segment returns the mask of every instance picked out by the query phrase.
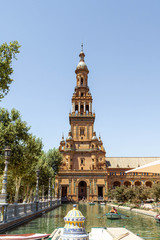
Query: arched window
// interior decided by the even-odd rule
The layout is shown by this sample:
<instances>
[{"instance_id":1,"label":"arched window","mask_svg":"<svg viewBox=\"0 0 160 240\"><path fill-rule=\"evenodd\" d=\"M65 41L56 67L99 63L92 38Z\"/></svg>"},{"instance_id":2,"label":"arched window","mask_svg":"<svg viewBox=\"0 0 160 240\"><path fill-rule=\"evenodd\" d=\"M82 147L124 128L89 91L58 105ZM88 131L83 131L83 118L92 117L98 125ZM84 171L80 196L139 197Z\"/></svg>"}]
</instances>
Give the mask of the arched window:
<instances>
[{"instance_id":1,"label":"arched window","mask_svg":"<svg viewBox=\"0 0 160 240\"><path fill-rule=\"evenodd\" d=\"M84 106L82 105L81 104L80 109L81 114L83 114L84 110Z\"/></svg>"},{"instance_id":2,"label":"arched window","mask_svg":"<svg viewBox=\"0 0 160 240\"><path fill-rule=\"evenodd\" d=\"M86 105L86 114L90 113L89 112L89 105Z\"/></svg>"},{"instance_id":3,"label":"arched window","mask_svg":"<svg viewBox=\"0 0 160 240\"><path fill-rule=\"evenodd\" d=\"M83 78L81 76L81 86L83 86Z\"/></svg>"},{"instance_id":4,"label":"arched window","mask_svg":"<svg viewBox=\"0 0 160 240\"><path fill-rule=\"evenodd\" d=\"M77 115L78 111L78 105L75 105L75 112Z\"/></svg>"}]
</instances>

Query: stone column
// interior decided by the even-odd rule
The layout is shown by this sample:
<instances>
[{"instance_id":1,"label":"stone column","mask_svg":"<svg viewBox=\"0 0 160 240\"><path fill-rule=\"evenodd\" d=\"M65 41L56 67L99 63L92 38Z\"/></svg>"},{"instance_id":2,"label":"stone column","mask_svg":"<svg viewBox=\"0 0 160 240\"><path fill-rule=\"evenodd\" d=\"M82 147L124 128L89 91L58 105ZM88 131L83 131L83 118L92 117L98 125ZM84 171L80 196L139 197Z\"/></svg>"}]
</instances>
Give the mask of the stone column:
<instances>
[{"instance_id":1,"label":"stone column","mask_svg":"<svg viewBox=\"0 0 160 240\"><path fill-rule=\"evenodd\" d=\"M89 106L89 113L93 112L92 111L92 103L90 101Z\"/></svg>"},{"instance_id":2,"label":"stone column","mask_svg":"<svg viewBox=\"0 0 160 240\"><path fill-rule=\"evenodd\" d=\"M60 200L61 198L62 187L60 183L59 184L59 196Z\"/></svg>"},{"instance_id":3,"label":"stone column","mask_svg":"<svg viewBox=\"0 0 160 240\"><path fill-rule=\"evenodd\" d=\"M78 138L78 125L76 125L76 138Z\"/></svg>"},{"instance_id":4,"label":"stone column","mask_svg":"<svg viewBox=\"0 0 160 240\"><path fill-rule=\"evenodd\" d=\"M73 102L72 105L72 113L75 113L75 102Z\"/></svg>"},{"instance_id":5,"label":"stone column","mask_svg":"<svg viewBox=\"0 0 160 240\"><path fill-rule=\"evenodd\" d=\"M98 195L97 194L97 180L95 178L94 183L94 194Z\"/></svg>"},{"instance_id":6,"label":"stone column","mask_svg":"<svg viewBox=\"0 0 160 240\"><path fill-rule=\"evenodd\" d=\"M121 180L121 185L123 185L123 180Z\"/></svg>"},{"instance_id":7,"label":"stone column","mask_svg":"<svg viewBox=\"0 0 160 240\"><path fill-rule=\"evenodd\" d=\"M134 185L134 180L132 180L131 182L131 186L133 189Z\"/></svg>"},{"instance_id":8,"label":"stone column","mask_svg":"<svg viewBox=\"0 0 160 240\"><path fill-rule=\"evenodd\" d=\"M87 186L87 202L89 199L89 186Z\"/></svg>"},{"instance_id":9,"label":"stone column","mask_svg":"<svg viewBox=\"0 0 160 240\"><path fill-rule=\"evenodd\" d=\"M74 180L74 195L76 190L75 184L76 186L76 180Z\"/></svg>"},{"instance_id":10,"label":"stone column","mask_svg":"<svg viewBox=\"0 0 160 240\"><path fill-rule=\"evenodd\" d=\"M71 195L71 185L72 179L69 179L69 195Z\"/></svg>"},{"instance_id":11,"label":"stone column","mask_svg":"<svg viewBox=\"0 0 160 240\"><path fill-rule=\"evenodd\" d=\"M89 125L87 125L87 139L89 139Z\"/></svg>"},{"instance_id":12,"label":"stone column","mask_svg":"<svg viewBox=\"0 0 160 240\"><path fill-rule=\"evenodd\" d=\"M78 202L78 187L76 187L76 196Z\"/></svg>"},{"instance_id":13,"label":"stone column","mask_svg":"<svg viewBox=\"0 0 160 240\"><path fill-rule=\"evenodd\" d=\"M90 180L90 194L92 194L92 180Z\"/></svg>"},{"instance_id":14,"label":"stone column","mask_svg":"<svg viewBox=\"0 0 160 240\"><path fill-rule=\"evenodd\" d=\"M81 104L79 100L78 109L78 113L80 113L80 104Z\"/></svg>"},{"instance_id":15,"label":"stone column","mask_svg":"<svg viewBox=\"0 0 160 240\"><path fill-rule=\"evenodd\" d=\"M105 195L107 192L107 180L105 180Z\"/></svg>"},{"instance_id":16,"label":"stone column","mask_svg":"<svg viewBox=\"0 0 160 240\"><path fill-rule=\"evenodd\" d=\"M84 102L84 113L86 113L86 102Z\"/></svg>"}]
</instances>

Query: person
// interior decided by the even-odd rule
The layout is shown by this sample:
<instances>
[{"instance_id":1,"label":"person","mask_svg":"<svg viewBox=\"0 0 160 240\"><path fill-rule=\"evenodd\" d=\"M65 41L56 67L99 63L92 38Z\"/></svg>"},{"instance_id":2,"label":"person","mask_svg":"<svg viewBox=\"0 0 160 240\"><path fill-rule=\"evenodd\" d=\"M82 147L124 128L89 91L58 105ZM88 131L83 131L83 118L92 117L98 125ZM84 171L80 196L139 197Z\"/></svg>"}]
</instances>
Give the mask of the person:
<instances>
[{"instance_id":1,"label":"person","mask_svg":"<svg viewBox=\"0 0 160 240\"><path fill-rule=\"evenodd\" d=\"M110 211L110 213L113 213L117 214L118 213L116 207L115 209L114 205Z\"/></svg>"}]
</instances>

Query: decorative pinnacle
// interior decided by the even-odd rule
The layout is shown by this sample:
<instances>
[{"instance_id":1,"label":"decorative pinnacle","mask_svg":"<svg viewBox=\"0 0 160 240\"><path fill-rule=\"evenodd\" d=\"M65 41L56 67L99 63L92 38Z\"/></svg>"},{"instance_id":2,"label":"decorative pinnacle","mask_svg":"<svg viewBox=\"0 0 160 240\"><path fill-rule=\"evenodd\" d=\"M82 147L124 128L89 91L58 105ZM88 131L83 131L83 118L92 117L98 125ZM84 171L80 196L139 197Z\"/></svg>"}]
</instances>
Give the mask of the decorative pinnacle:
<instances>
[{"instance_id":1,"label":"decorative pinnacle","mask_svg":"<svg viewBox=\"0 0 160 240\"><path fill-rule=\"evenodd\" d=\"M83 43L82 41L81 48L81 52L83 52Z\"/></svg>"},{"instance_id":2,"label":"decorative pinnacle","mask_svg":"<svg viewBox=\"0 0 160 240\"><path fill-rule=\"evenodd\" d=\"M85 55L83 51L83 43L82 41L81 47L81 51L79 55L80 59L80 63L82 60L84 63L84 59Z\"/></svg>"}]
</instances>

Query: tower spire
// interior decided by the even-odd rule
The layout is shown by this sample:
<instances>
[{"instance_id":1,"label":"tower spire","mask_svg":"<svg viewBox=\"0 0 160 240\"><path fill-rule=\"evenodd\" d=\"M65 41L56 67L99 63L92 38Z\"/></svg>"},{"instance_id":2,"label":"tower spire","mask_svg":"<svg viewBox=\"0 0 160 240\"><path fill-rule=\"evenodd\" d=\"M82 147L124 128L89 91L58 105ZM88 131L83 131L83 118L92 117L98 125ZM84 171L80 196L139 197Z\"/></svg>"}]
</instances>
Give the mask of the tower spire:
<instances>
[{"instance_id":1,"label":"tower spire","mask_svg":"<svg viewBox=\"0 0 160 240\"><path fill-rule=\"evenodd\" d=\"M77 74L79 73L77 72L83 71L87 72L88 75L89 71L86 64L84 60L85 55L83 51L83 41L81 44L81 51L79 55L80 59L79 64L78 64L76 69L75 72Z\"/></svg>"},{"instance_id":2,"label":"tower spire","mask_svg":"<svg viewBox=\"0 0 160 240\"><path fill-rule=\"evenodd\" d=\"M81 52L83 52L83 43L82 41L81 48Z\"/></svg>"}]
</instances>

